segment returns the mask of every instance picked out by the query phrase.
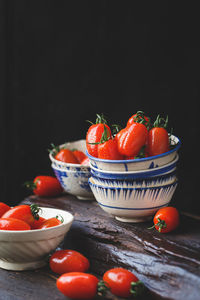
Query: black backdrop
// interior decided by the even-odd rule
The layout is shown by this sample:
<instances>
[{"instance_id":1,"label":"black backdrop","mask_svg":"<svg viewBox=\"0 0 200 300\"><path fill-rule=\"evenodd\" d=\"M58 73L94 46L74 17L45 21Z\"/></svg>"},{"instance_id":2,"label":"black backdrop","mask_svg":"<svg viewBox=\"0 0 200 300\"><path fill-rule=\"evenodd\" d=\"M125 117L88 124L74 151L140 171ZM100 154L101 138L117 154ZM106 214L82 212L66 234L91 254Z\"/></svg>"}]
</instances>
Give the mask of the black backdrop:
<instances>
[{"instance_id":1,"label":"black backdrop","mask_svg":"<svg viewBox=\"0 0 200 300\"><path fill-rule=\"evenodd\" d=\"M59 144L72 140L84 138L88 126L87 119L95 121L96 113L104 113L110 123L119 123L124 126L129 117L138 110L143 110L154 118L158 113L169 116L169 124L174 130L174 134L180 137L182 144L178 169L179 184L173 199L173 204L182 209L199 213L199 140L199 68L200 64L199 23L198 9L192 4L171 1L24 1L12 1L0 0L0 34L1 48L0 57L1 137L1 200L13 204L22 200L28 193L22 186L23 182L31 179L40 174L52 174L47 150L51 142Z\"/></svg>"}]
</instances>

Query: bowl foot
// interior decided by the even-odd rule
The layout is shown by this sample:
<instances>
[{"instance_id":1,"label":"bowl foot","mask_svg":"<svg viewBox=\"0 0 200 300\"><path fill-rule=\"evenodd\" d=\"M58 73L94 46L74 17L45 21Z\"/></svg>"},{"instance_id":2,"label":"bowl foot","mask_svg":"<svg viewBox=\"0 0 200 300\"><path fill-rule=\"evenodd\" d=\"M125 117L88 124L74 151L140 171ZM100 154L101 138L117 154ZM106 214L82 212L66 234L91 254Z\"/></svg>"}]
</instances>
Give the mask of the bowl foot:
<instances>
[{"instance_id":1,"label":"bowl foot","mask_svg":"<svg viewBox=\"0 0 200 300\"><path fill-rule=\"evenodd\" d=\"M0 259L0 268L13 271L19 271L32 270L40 268L46 265L47 261L44 259L39 261L29 262L21 262L23 263L17 262L11 262L5 261Z\"/></svg>"},{"instance_id":2,"label":"bowl foot","mask_svg":"<svg viewBox=\"0 0 200 300\"><path fill-rule=\"evenodd\" d=\"M135 223L146 222L152 219L152 216L142 217L144 218L140 217L136 218L138 217L133 218L135 217L131 218L119 217L115 216L116 219L121 222L131 223Z\"/></svg>"}]
</instances>

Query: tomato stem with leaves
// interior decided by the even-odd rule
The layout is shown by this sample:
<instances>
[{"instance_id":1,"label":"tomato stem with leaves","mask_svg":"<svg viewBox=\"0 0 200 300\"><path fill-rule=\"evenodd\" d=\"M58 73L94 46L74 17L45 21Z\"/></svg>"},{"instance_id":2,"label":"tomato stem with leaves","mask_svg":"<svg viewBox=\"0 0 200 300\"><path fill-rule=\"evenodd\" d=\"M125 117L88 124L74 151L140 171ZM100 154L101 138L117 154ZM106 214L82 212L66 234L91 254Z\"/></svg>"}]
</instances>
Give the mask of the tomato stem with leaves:
<instances>
[{"instance_id":1,"label":"tomato stem with leaves","mask_svg":"<svg viewBox=\"0 0 200 300\"><path fill-rule=\"evenodd\" d=\"M39 208L37 204L31 204L30 206L31 212L35 220L38 220L39 218L39 214L38 214L41 209L42 208Z\"/></svg>"}]
</instances>

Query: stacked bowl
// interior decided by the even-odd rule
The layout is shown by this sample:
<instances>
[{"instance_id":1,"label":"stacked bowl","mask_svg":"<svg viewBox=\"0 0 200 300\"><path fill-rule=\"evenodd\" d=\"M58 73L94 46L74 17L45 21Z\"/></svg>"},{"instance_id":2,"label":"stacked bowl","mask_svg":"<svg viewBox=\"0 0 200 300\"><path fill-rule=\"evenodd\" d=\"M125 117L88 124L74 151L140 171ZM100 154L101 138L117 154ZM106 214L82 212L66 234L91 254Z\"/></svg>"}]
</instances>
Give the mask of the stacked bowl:
<instances>
[{"instance_id":1,"label":"stacked bowl","mask_svg":"<svg viewBox=\"0 0 200 300\"><path fill-rule=\"evenodd\" d=\"M70 163L59 161L54 158L54 151L51 151L49 155L51 162L51 166L55 174L62 186L65 192L75 196L81 200L88 200L95 199L88 183L88 180L90 176L90 167L85 165ZM70 150L76 149L81 151L86 152L86 143L84 139L82 140L72 141L59 146L59 148L66 148Z\"/></svg>"},{"instance_id":2,"label":"stacked bowl","mask_svg":"<svg viewBox=\"0 0 200 300\"><path fill-rule=\"evenodd\" d=\"M100 159L92 156L87 152L86 152L90 162L90 171L91 175L89 179L89 184L94 195L98 203L102 209L120 221L125 222L143 222L152 218L152 217L158 209L168 205L170 202L177 186L178 182L176 172L178 159L179 159L178 153L181 143L177 137L172 135L171 138L171 147L170 151L151 157L127 160L110 160Z\"/></svg>"}]
</instances>

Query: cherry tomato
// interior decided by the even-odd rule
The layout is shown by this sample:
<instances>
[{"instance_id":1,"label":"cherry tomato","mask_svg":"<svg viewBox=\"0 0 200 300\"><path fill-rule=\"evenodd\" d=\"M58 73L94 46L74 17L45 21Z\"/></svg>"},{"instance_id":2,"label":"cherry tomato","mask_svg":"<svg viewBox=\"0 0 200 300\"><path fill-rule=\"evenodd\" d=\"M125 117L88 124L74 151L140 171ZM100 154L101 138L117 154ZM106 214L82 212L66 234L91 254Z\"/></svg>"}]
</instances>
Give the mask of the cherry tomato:
<instances>
[{"instance_id":1,"label":"cherry tomato","mask_svg":"<svg viewBox=\"0 0 200 300\"><path fill-rule=\"evenodd\" d=\"M149 129L150 123L150 118L144 115L144 112L140 111L138 111L138 112L131 116L128 121L127 124L127 126L129 126L134 123L137 122L141 123L148 127Z\"/></svg>"},{"instance_id":2,"label":"cherry tomato","mask_svg":"<svg viewBox=\"0 0 200 300\"><path fill-rule=\"evenodd\" d=\"M143 146L146 144L148 133L146 126L140 123L134 123L129 126L125 128L120 131L117 138L118 144L118 149L121 154L127 156L137 156Z\"/></svg>"},{"instance_id":3,"label":"cherry tomato","mask_svg":"<svg viewBox=\"0 0 200 300\"><path fill-rule=\"evenodd\" d=\"M97 277L91 274L89 274L81 272L69 272L71 273L66 273L60 276L57 280L57 286L58 290L66 296L72 299L85 299L89 300L94 298L97 292L98 281Z\"/></svg>"},{"instance_id":4,"label":"cherry tomato","mask_svg":"<svg viewBox=\"0 0 200 300\"><path fill-rule=\"evenodd\" d=\"M23 221L19 219L11 218L0 218L0 230L10 230L14 231L17 230L15 231L22 230L29 230L31 229L30 225Z\"/></svg>"},{"instance_id":5,"label":"cherry tomato","mask_svg":"<svg viewBox=\"0 0 200 300\"><path fill-rule=\"evenodd\" d=\"M164 233L170 232L177 228L180 222L180 219L178 210L174 207L165 207L160 209L159 209L155 215L153 220L154 224L151 228L155 227L159 232Z\"/></svg>"},{"instance_id":6,"label":"cherry tomato","mask_svg":"<svg viewBox=\"0 0 200 300\"><path fill-rule=\"evenodd\" d=\"M77 150L73 150L73 153L77 159L80 164L81 164L84 159L88 157L86 155L83 151Z\"/></svg>"},{"instance_id":7,"label":"cherry tomato","mask_svg":"<svg viewBox=\"0 0 200 300\"><path fill-rule=\"evenodd\" d=\"M96 124L92 124L89 128L86 135L86 144L87 150L89 154L95 157L98 157L98 142L99 144L102 140L102 136L106 133L106 134L108 138L111 137L111 131L110 127L106 124L106 121L103 116L97 115Z\"/></svg>"},{"instance_id":8,"label":"cherry tomato","mask_svg":"<svg viewBox=\"0 0 200 300\"><path fill-rule=\"evenodd\" d=\"M103 143L98 145L98 158L104 159L117 160L121 160L125 157L119 153L118 148L118 144L116 139L115 138L111 138Z\"/></svg>"},{"instance_id":9,"label":"cherry tomato","mask_svg":"<svg viewBox=\"0 0 200 300\"><path fill-rule=\"evenodd\" d=\"M12 218L21 220L25 222L31 226L34 222L34 220L39 218L38 214L39 210L39 207L35 204L31 204L33 205L19 205L12 208L6 212L2 215L2 218Z\"/></svg>"},{"instance_id":10,"label":"cherry tomato","mask_svg":"<svg viewBox=\"0 0 200 300\"><path fill-rule=\"evenodd\" d=\"M50 258L49 262L51 270L56 273L61 274L62 274L69 272L84 272L88 270L90 265L88 260L85 256L78 252L73 250L69 250L68 249L64 250L59 250L54 253Z\"/></svg>"},{"instance_id":11,"label":"cherry tomato","mask_svg":"<svg viewBox=\"0 0 200 300\"><path fill-rule=\"evenodd\" d=\"M25 185L28 188L32 190L34 194L43 197L52 197L60 195L63 191L63 189L59 181L56 177L48 176L36 176L34 180L30 182L26 182Z\"/></svg>"},{"instance_id":12,"label":"cherry tomato","mask_svg":"<svg viewBox=\"0 0 200 300\"><path fill-rule=\"evenodd\" d=\"M0 202L0 217L6 212L11 209L10 208L7 204L6 204L2 202Z\"/></svg>"},{"instance_id":13,"label":"cherry tomato","mask_svg":"<svg viewBox=\"0 0 200 300\"><path fill-rule=\"evenodd\" d=\"M140 281L138 279L133 273L126 269L122 268L114 268L105 272L103 276L103 280L110 289L111 293L117 296L124 297L129 297L134 294L135 296L143 292L144 287L143 283Z\"/></svg>"},{"instance_id":14,"label":"cherry tomato","mask_svg":"<svg viewBox=\"0 0 200 300\"><path fill-rule=\"evenodd\" d=\"M31 229L39 229L39 228L43 223L46 219L40 216L38 220L35 219L32 225L31 224Z\"/></svg>"},{"instance_id":15,"label":"cherry tomato","mask_svg":"<svg viewBox=\"0 0 200 300\"><path fill-rule=\"evenodd\" d=\"M170 146L169 143L169 138L168 133L166 129L168 121L168 118L165 120L158 115L158 116L155 122L154 123L153 128L149 130L148 134L147 145L147 149L149 156L153 156L161 154L166 152L169 151Z\"/></svg>"},{"instance_id":16,"label":"cherry tomato","mask_svg":"<svg viewBox=\"0 0 200 300\"><path fill-rule=\"evenodd\" d=\"M72 151L68 149L62 149L53 157L57 160L68 163L79 164L79 161Z\"/></svg>"},{"instance_id":17,"label":"cherry tomato","mask_svg":"<svg viewBox=\"0 0 200 300\"><path fill-rule=\"evenodd\" d=\"M47 219L43 222L42 223L38 228L39 229L43 229L52 227L57 226L63 223L62 222L62 221L57 218L58 217L55 217Z\"/></svg>"}]
</instances>

